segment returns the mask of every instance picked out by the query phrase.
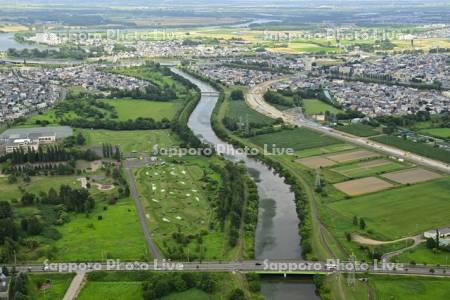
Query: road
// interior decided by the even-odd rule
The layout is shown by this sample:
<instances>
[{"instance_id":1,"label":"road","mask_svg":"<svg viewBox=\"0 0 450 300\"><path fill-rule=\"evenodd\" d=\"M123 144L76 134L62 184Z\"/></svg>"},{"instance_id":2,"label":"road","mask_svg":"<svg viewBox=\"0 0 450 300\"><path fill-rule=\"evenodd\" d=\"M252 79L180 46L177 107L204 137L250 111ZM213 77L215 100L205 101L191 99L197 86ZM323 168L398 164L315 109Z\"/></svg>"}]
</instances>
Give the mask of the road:
<instances>
[{"instance_id":1,"label":"road","mask_svg":"<svg viewBox=\"0 0 450 300\"><path fill-rule=\"evenodd\" d=\"M308 128L335 138L363 147L372 149L376 151L408 160L417 164L438 170L446 173L450 173L450 165L446 163L401 150L396 148L373 141L367 138L355 136L347 133L341 132L332 128L316 123L301 116L296 116L290 115L281 111L264 101L263 95L267 89L269 89L272 84L284 80L286 77L281 78L265 82L255 86L246 94L246 102L251 108L265 115L275 119L279 118L283 119L286 123Z\"/></svg>"},{"instance_id":2,"label":"road","mask_svg":"<svg viewBox=\"0 0 450 300\"><path fill-rule=\"evenodd\" d=\"M16 270L23 272L47 273L68 272L76 272L80 274L93 271L133 271L144 270L158 272L177 272L184 271L207 272L231 272L279 274L330 274L338 272L344 273L348 273L355 269L355 273L364 273L394 275L445 277L450 277L450 268L444 266L406 265L387 263L386 264L378 263L375 265L364 265L360 263L353 264L349 262L340 261L335 263L314 261L294 260L259 260L228 262L173 262L162 260L158 260L151 262L117 262L112 259L109 263L99 262L90 262L91 267L86 267L87 263L73 263L49 264L45 271L43 265L37 265L17 266ZM70 264L72 265L72 269L66 267Z\"/></svg>"},{"instance_id":3,"label":"road","mask_svg":"<svg viewBox=\"0 0 450 300\"><path fill-rule=\"evenodd\" d=\"M146 242L148 248L153 257L157 259L161 259L162 257L161 253L160 253L158 248L154 242L151 236L146 219L145 213L137 190L136 185L135 179L131 169L125 160L125 168L124 168L126 176L127 176L131 195L135 203L136 208Z\"/></svg>"}]
</instances>

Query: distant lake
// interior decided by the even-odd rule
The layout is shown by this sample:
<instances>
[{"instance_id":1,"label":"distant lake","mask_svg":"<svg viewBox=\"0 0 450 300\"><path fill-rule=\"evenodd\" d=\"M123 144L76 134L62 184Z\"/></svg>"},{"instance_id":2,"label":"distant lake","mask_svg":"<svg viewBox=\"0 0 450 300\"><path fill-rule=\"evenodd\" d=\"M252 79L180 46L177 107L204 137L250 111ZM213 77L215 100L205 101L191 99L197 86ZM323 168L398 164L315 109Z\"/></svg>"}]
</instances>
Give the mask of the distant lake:
<instances>
[{"instance_id":1,"label":"distant lake","mask_svg":"<svg viewBox=\"0 0 450 300\"><path fill-rule=\"evenodd\" d=\"M21 49L27 49L25 48L32 49L37 48L42 50L43 49L49 48L41 45L33 44L26 44L18 43L18 42L14 40L14 33L0 33L0 51L6 51L10 48Z\"/></svg>"}]
</instances>

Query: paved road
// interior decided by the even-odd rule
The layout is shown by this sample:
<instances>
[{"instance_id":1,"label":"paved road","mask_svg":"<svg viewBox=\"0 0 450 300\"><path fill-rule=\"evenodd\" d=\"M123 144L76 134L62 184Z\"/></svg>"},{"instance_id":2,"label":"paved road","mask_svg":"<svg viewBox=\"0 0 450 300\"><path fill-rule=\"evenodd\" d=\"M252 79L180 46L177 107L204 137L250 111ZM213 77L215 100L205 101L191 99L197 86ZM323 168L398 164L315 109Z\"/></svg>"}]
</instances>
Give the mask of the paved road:
<instances>
[{"instance_id":1,"label":"paved road","mask_svg":"<svg viewBox=\"0 0 450 300\"><path fill-rule=\"evenodd\" d=\"M339 272L346 273L351 272L353 265L356 273L363 273L395 275L422 276L443 277L450 278L450 268L443 266L431 266L417 265L411 266L387 263L383 265L379 262L376 266L370 265L352 264L344 261L332 264L325 262L297 260L259 260L228 262L168 262L164 260L159 260L155 262L131 262L109 263L91 262L91 268L87 268L85 264L79 264L73 263L74 266L84 266L81 272L87 272L100 270L109 271L130 271L145 270L159 272L188 271L205 272L238 272L247 273L252 272L276 274L314 273L329 274ZM79 273L80 268L67 269L68 263L63 263L65 267L55 264L49 265L49 269L44 269L42 265L17 266L16 269L23 272L73 272L78 270Z\"/></svg>"},{"instance_id":2,"label":"paved road","mask_svg":"<svg viewBox=\"0 0 450 300\"><path fill-rule=\"evenodd\" d=\"M450 165L446 163L438 161L389 146L373 141L367 138L359 137L330 128L306 119L300 116L293 116L279 110L264 101L263 94L274 83L286 79L284 78L268 81L254 87L246 94L246 101L251 108L263 114L272 118L281 118L287 123L308 128L344 141L381 152L390 155L406 159L420 165L432 168L446 173L450 173Z\"/></svg>"},{"instance_id":3,"label":"paved road","mask_svg":"<svg viewBox=\"0 0 450 300\"><path fill-rule=\"evenodd\" d=\"M124 169L127 176L131 195L135 203L138 215L147 245L148 248L153 257L161 260L162 256L152 238L148 227L144 210L140 199L137 191L135 179L131 169L128 165L126 165Z\"/></svg>"}]
</instances>

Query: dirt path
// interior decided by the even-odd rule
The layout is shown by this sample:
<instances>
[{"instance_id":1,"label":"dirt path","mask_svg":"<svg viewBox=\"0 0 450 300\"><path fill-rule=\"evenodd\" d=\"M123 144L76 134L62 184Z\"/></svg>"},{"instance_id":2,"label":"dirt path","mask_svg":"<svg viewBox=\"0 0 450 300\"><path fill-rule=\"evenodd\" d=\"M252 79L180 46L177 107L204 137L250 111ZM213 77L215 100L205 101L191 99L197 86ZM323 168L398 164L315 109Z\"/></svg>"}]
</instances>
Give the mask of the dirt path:
<instances>
[{"instance_id":1,"label":"dirt path","mask_svg":"<svg viewBox=\"0 0 450 300\"><path fill-rule=\"evenodd\" d=\"M390 241L383 241L375 240L362 236L358 234L353 234L352 236L352 240L357 243L364 245L375 246L381 245L390 244L407 240L414 240L418 237L416 236L412 236Z\"/></svg>"},{"instance_id":2,"label":"dirt path","mask_svg":"<svg viewBox=\"0 0 450 300\"><path fill-rule=\"evenodd\" d=\"M78 295L83 285L84 280L86 272L80 272L76 274L71 283L64 296L63 300L75 300Z\"/></svg>"}]
</instances>

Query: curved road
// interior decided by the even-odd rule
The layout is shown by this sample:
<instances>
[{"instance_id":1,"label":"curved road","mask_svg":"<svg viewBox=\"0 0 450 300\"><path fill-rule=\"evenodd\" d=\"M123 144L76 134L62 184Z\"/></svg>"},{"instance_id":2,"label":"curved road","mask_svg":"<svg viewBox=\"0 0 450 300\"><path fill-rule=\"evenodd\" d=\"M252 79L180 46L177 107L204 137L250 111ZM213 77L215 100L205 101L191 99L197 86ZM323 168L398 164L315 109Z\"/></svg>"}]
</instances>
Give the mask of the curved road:
<instances>
[{"instance_id":1,"label":"curved road","mask_svg":"<svg viewBox=\"0 0 450 300\"><path fill-rule=\"evenodd\" d=\"M446 173L450 173L450 165L446 163L401 150L397 148L382 144L363 137L359 137L330 128L298 116L293 116L281 111L264 101L263 94L276 82L283 81L286 77L281 78L265 82L255 86L247 93L245 99L248 105L255 110L263 114L272 118L282 118L286 123L308 128L338 139L367 148L390 155L406 159L420 165L435 169Z\"/></svg>"}]
</instances>

